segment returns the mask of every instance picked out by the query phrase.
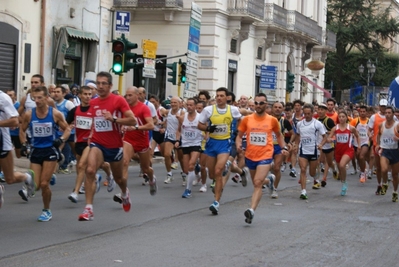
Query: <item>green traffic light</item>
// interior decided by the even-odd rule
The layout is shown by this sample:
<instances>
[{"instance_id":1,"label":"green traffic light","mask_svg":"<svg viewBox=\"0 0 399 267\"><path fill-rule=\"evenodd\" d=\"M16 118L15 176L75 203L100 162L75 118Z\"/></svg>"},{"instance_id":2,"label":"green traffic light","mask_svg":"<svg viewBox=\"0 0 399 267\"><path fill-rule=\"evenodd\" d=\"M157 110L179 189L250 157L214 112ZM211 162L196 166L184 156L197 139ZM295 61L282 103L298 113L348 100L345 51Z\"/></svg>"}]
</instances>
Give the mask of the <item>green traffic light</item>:
<instances>
[{"instance_id":1,"label":"green traffic light","mask_svg":"<svg viewBox=\"0 0 399 267\"><path fill-rule=\"evenodd\" d=\"M181 78L181 82L184 83L186 82L186 77L184 76L182 77Z\"/></svg>"},{"instance_id":2,"label":"green traffic light","mask_svg":"<svg viewBox=\"0 0 399 267\"><path fill-rule=\"evenodd\" d=\"M114 73L120 73L122 70L122 65L118 63L117 63L113 65L113 69Z\"/></svg>"}]
</instances>

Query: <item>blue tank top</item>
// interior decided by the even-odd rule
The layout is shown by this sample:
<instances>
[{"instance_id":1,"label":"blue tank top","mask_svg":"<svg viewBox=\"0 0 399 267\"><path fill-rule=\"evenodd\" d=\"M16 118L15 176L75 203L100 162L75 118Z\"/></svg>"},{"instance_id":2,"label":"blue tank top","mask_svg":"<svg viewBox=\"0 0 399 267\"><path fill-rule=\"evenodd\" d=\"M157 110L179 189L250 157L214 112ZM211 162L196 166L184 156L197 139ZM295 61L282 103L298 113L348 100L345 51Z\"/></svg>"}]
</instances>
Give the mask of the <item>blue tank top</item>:
<instances>
[{"instance_id":1,"label":"blue tank top","mask_svg":"<svg viewBox=\"0 0 399 267\"><path fill-rule=\"evenodd\" d=\"M10 129L10 135L13 136L19 136L19 127L13 130ZM15 102L14 105L14 106L16 109L17 111L18 109L20 105L20 104L19 102Z\"/></svg>"},{"instance_id":2,"label":"blue tank top","mask_svg":"<svg viewBox=\"0 0 399 267\"><path fill-rule=\"evenodd\" d=\"M55 133L56 129L53 117L53 108L49 107L48 113L46 117L42 119L38 118L36 114L36 108L32 108L32 113L31 120L29 124L29 128L32 134L32 138L31 145L35 148L44 148L51 147L55 138Z\"/></svg>"},{"instance_id":3,"label":"blue tank top","mask_svg":"<svg viewBox=\"0 0 399 267\"><path fill-rule=\"evenodd\" d=\"M56 103L57 110L61 112L64 116L64 119L66 119L69 111L66 107L66 104L68 100L64 99L62 103L60 104ZM58 137L62 136L63 132L58 129L58 126L56 126L57 132L56 131L57 137ZM75 134L75 129L74 127L71 131L71 134Z\"/></svg>"}]
</instances>

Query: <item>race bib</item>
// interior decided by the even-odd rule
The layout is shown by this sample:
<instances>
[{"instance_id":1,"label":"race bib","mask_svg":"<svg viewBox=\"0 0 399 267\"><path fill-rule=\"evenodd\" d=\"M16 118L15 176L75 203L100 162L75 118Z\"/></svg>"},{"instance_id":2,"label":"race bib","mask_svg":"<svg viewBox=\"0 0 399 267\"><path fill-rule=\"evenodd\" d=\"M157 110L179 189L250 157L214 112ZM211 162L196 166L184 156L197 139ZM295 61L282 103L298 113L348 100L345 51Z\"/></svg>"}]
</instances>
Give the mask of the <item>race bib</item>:
<instances>
[{"instance_id":1,"label":"race bib","mask_svg":"<svg viewBox=\"0 0 399 267\"><path fill-rule=\"evenodd\" d=\"M32 123L32 131L33 137L48 137L53 135L53 127L51 122L47 122L43 123Z\"/></svg>"},{"instance_id":2,"label":"race bib","mask_svg":"<svg viewBox=\"0 0 399 267\"><path fill-rule=\"evenodd\" d=\"M381 138L381 142L386 145L392 145L397 142L395 141L391 138Z\"/></svg>"},{"instance_id":3,"label":"race bib","mask_svg":"<svg viewBox=\"0 0 399 267\"><path fill-rule=\"evenodd\" d=\"M267 135L266 133L254 132L250 132L250 139L249 141L251 145L261 146L265 146L267 143Z\"/></svg>"},{"instance_id":4,"label":"race bib","mask_svg":"<svg viewBox=\"0 0 399 267\"><path fill-rule=\"evenodd\" d=\"M218 124L214 132L213 133L213 134L218 135L224 135L228 133L228 126L225 124Z\"/></svg>"},{"instance_id":5,"label":"race bib","mask_svg":"<svg viewBox=\"0 0 399 267\"><path fill-rule=\"evenodd\" d=\"M301 141L302 145L308 145L312 144L312 138L308 137L305 137L301 138Z\"/></svg>"},{"instance_id":6,"label":"race bib","mask_svg":"<svg viewBox=\"0 0 399 267\"><path fill-rule=\"evenodd\" d=\"M337 143L348 143L349 139L349 134L345 134L347 133L343 134L336 134L336 137Z\"/></svg>"},{"instance_id":7,"label":"race bib","mask_svg":"<svg viewBox=\"0 0 399 267\"><path fill-rule=\"evenodd\" d=\"M91 129L92 123L92 118L80 116L76 116L75 125L76 123L76 128L80 129L89 130Z\"/></svg>"},{"instance_id":8,"label":"race bib","mask_svg":"<svg viewBox=\"0 0 399 267\"><path fill-rule=\"evenodd\" d=\"M367 136L367 130L363 128L364 129L359 129L358 133L359 135L359 137L364 138L368 137Z\"/></svg>"},{"instance_id":9,"label":"race bib","mask_svg":"<svg viewBox=\"0 0 399 267\"><path fill-rule=\"evenodd\" d=\"M196 132L189 131L185 131L184 134L185 139L191 140L195 140L196 138Z\"/></svg>"},{"instance_id":10,"label":"race bib","mask_svg":"<svg viewBox=\"0 0 399 267\"><path fill-rule=\"evenodd\" d=\"M95 117L94 120L94 127L97 133L98 132L106 132L111 131L113 130L112 123L104 118L105 117Z\"/></svg>"}]
</instances>

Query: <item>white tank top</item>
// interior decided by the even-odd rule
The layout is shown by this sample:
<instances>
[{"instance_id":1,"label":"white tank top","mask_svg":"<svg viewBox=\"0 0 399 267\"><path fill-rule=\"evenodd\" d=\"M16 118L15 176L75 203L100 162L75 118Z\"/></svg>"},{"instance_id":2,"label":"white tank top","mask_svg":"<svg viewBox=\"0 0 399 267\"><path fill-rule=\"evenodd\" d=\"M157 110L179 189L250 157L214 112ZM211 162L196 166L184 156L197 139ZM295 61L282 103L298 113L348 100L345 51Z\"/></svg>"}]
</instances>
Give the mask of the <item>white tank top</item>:
<instances>
[{"instance_id":1,"label":"white tank top","mask_svg":"<svg viewBox=\"0 0 399 267\"><path fill-rule=\"evenodd\" d=\"M176 141L176 133L178 129L179 123L178 118L177 120L176 115L180 115L180 110L175 114L171 114L172 110L169 110L166 120L167 120L166 124L166 128L165 137L169 139L169 140Z\"/></svg>"},{"instance_id":2,"label":"white tank top","mask_svg":"<svg viewBox=\"0 0 399 267\"><path fill-rule=\"evenodd\" d=\"M398 141L397 141L394 139L395 135L395 130L394 130L398 123L398 122L395 121L393 125L393 126L388 129L385 127L386 123L386 121L385 120L382 124L382 133L380 137L380 147L384 149L397 149L398 147Z\"/></svg>"},{"instance_id":3,"label":"white tank top","mask_svg":"<svg viewBox=\"0 0 399 267\"><path fill-rule=\"evenodd\" d=\"M31 99L31 95L29 92L26 96L25 107L25 111L27 111L31 110L36 107L36 103Z\"/></svg>"},{"instance_id":4,"label":"white tank top","mask_svg":"<svg viewBox=\"0 0 399 267\"><path fill-rule=\"evenodd\" d=\"M188 147L201 146L202 139L202 135L201 131L197 128L200 115L200 114L196 113L196 116L192 122L188 118L188 113L185 113L184 118L181 129L181 146L184 147Z\"/></svg>"}]
</instances>

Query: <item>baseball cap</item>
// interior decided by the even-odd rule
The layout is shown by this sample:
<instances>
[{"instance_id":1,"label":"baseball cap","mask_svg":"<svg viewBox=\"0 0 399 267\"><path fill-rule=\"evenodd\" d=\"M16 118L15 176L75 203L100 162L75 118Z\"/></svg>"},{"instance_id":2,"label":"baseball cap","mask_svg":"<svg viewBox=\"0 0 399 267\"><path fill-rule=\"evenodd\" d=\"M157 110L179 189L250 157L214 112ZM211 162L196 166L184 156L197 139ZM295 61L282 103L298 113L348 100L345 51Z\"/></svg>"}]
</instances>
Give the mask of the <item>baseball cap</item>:
<instances>
[{"instance_id":1,"label":"baseball cap","mask_svg":"<svg viewBox=\"0 0 399 267\"><path fill-rule=\"evenodd\" d=\"M321 108L328 109L326 105L327 104L321 103L317 105L319 106L317 107Z\"/></svg>"},{"instance_id":2,"label":"baseball cap","mask_svg":"<svg viewBox=\"0 0 399 267\"><path fill-rule=\"evenodd\" d=\"M387 106L388 105L388 101L385 99L381 99L379 103L379 106Z\"/></svg>"},{"instance_id":3,"label":"baseball cap","mask_svg":"<svg viewBox=\"0 0 399 267\"><path fill-rule=\"evenodd\" d=\"M97 87L95 83L91 82L87 83L87 86L96 88L97 90Z\"/></svg>"}]
</instances>

